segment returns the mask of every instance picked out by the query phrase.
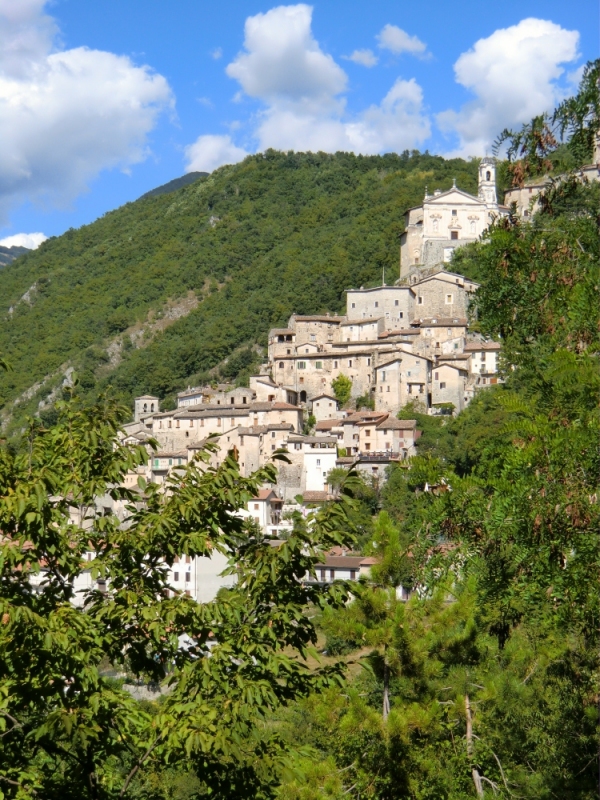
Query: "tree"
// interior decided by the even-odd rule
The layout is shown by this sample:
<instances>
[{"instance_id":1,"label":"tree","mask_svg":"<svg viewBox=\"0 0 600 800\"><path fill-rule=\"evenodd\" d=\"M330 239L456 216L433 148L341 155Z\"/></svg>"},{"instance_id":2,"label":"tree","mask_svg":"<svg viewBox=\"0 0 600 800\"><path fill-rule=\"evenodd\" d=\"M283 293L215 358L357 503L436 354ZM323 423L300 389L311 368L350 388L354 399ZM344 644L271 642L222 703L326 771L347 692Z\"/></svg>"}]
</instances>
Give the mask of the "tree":
<instances>
[{"instance_id":1,"label":"tree","mask_svg":"<svg viewBox=\"0 0 600 800\"><path fill-rule=\"evenodd\" d=\"M345 406L348 401L350 400L352 388L352 380L341 372L336 378L332 380L332 387L336 399L339 403L341 407Z\"/></svg>"},{"instance_id":2,"label":"tree","mask_svg":"<svg viewBox=\"0 0 600 800\"><path fill-rule=\"evenodd\" d=\"M304 581L325 548L352 542L347 526L348 494L342 490L338 501L314 512L308 532L298 529L276 550L236 514L264 483L276 480L272 464L244 479L233 451L217 469L209 468L210 442L197 460L170 480L164 490L140 479L138 491L123 488L124 475L147 460L145 449L121 445L117 429L125 411L106 399L86 408L73 397L58 404L59 422L50 430L31 423L24 453L0 449L0 679L0 793L6 798L129 798L143 770L181 764L194 770L202 785L213 797L272 796L285 745L263 731L259 721L266 713L340 681L343 670L339 663L309 671L305 659L316 637L305 607L342 604L347 596L344 586L319 587ZM168 585L168 570L178 555L207 556L216 551L228 554L235 588L203 606ZM102 677L99 666L106 661L145 681L168 681L170 689L157 713L150 713L112 680ZM126 504L128 519L124 525L115 514L98 515L93 502L104 493ZM86 569L106 582L106 591L91 587L75 597L74 581ZM74 509L81 515L82 525L71 522ZM179 645L184 634L191 646Z\"/></svg>"}]
</instances>

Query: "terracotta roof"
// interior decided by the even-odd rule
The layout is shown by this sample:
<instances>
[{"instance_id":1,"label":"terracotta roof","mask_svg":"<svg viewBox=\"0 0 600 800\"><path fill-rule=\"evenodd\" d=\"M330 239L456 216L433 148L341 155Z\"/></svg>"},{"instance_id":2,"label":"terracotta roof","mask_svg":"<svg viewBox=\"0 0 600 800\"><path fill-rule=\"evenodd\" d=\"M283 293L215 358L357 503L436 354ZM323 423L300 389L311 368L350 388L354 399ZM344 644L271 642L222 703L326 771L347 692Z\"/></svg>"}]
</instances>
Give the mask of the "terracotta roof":
<instances>
[{"instance_id":1,"label":"terracotta roof","mask_svg":"<svg viewBox=\"0 0 600 800\"><path fill-rule=\"evenodd\" d=\"M416 420L401 420L392 418L379 422L376 426L377 429L406 430L411 430L415 429L417 424Z\"/></svg>"},{"instance_id":2,"label":"terracotta roof","mask_svg":"<svg viewBox=\"0 0 600 800\"><path fill-rule=\"evenodd\" d=\"M471 357L469 353L451 353L449 354L442 354L437 357L439 361L466 361Z\"/></svg>"},{"instance_id":3,"label":"terracotta roof","mask_svg":"<svg viewBox=\"0 0 600 800\"><path fill-rule=\"evenodd\" d=\"M330 499L329 493L325 491L305 491L303 494L303 503L320 502L324 502Z\"/></svg>"},{"instance_id":4,"label":"terracotta roof","mask_svg":"<svg viewBox=\"0 0 600 800\"><path fill-rule=\"evenodd\" d=\"M324 567L329 568L352 569L359 569L364 559L362 556L331 556L327 555L322 561L315 565L316 568Z\"/></svg>"},{"instance_id":5,"label":"terracotta roof","mask_svg":"<svg viewBox=\"0 0 600 800\"><path fill-rule=\"evenodd\" d=\"M341 418L337 419L331 419L319 421L315 426L315 430L324 431L330 431L333 427L338 427L345 421Z\"/></svg>"},{"instance_id":6,"label":"terracotta roof","mask_svg":"<svg viewBox=\"0 0 600 800\"><path fill-rule=\"evenodd\" d=\"M278 499L279 499L276 493L273 489L260 489L257 495L252 498L254 499L261 500L265 500L269 499L273 495Z\"/></svg>"},{"instance_id":7,"label":"terracotta roof","mask_svg":"<svg viewBox=\"0 0 600 800\"><path fill-rule=\"evenodd\" d=\"M337 402L337 400L335 396L324 393L321 394L310 398L311 402L318 399L322 398L326 398L334 400Z\"/></svg>"},{"instance_id":8,"label":"terracotta roof","mask_svg":"<svg viewBox=\"0 0 600 800\"><path fill-rule=\"evenodd\" d=\"M344 317L340 316L320 315L293 315L293 318L297 321L320 321L334 323L338 324L343 321Z\"/></svg>"},{"instance_id":9,"label":"terracotta roof","mask_svg":"<svg viewBox=\"0 0 600 800\"><path fill-rule=\"evenodd\" d=\"M501 344L494 342L485 342L481 343L470 343L464 346L464 351L469 352L485 350L492 351L497 351L501 350Z\"/></svg>"},{"instance_id":10,"label":"terracotta roof","mask_svg":"<svg viewBox=\"0 0 600 800\"><path fill-rule=\"evenodd\" d=\"M285 329L274 328L269 331L269 336L274 335L280 335L295 334L295 330L287 328Z\"/></svg>"},{"instance_id":11,"label":"terracotta roof","mask_svg":"<svg viewBox=\"0 0 600 800\"><path fill-rule=\"evenodd\" d=\"M361 566L373 565L379 563L378 559L374 557L365 557L361 562Z\"/></svg>"}]
</instances>

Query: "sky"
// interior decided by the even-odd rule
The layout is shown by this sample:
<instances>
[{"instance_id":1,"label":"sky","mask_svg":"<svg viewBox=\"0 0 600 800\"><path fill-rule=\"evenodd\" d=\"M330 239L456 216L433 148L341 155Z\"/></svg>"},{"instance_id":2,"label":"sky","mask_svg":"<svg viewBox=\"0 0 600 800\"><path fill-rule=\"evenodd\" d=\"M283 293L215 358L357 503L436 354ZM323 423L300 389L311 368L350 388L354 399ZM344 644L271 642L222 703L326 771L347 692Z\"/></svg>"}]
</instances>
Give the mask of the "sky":
<instances>
[{"instance_id":1,"label":"sky","mask_svg":"<svg viewBox=\"0 0 600 800\"><path fill-rule=\"evenodd\" d=\"M490 3L479 0L412 2L389 0L329 0L283 5L257 0L227 0L221 3L187 0L0 0L0 244L37 247L45 238L88 223L153 188L192 170L209 171L270 147L281 150L344 151L371 154L417 149L448 156L478 157L490 152L495 137L504 127L517 127L574 92L585 61L598 57L598 7L596 1L518 0Z\"/></svg>"}]
</instances>

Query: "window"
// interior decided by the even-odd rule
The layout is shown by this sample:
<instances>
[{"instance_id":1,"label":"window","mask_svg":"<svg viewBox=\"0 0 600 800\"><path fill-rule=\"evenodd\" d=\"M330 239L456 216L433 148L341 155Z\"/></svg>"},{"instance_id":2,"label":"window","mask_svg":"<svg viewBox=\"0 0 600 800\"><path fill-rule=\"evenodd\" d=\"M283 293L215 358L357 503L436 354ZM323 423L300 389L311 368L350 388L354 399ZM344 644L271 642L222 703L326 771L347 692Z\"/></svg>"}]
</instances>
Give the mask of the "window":
<instances>
[{"instance_id":1,"label":"window","mask_svg":"<svg viewBox=\"0 0 600 800\"><path fill-rule=\"evenodd\" d=\"M279 368L282 369L284 368L284 362L279 362Z\"/></svg>"},{"instance_id":2,"label":"window","mask_svg":"<svg viewBox=\"0 0 600 800\"><path fill-rule=\"evenodd\" d=\"M374 307L377 308L379 307L379 303L377 301L374 303Z\"/></svg>"},{"instance_id":3,"label":"window","mask_svg":"<svg viewBox=\"0 0 600 800\"><path fill-rule=\"evenodd\" d=\"M301 370L302 370L306 369L306 362L304 361L299 361L298 364L298 369Z\"/></svg>"},{"instance_id":4,"label":"window","mask_svg":"<svg viewBox=\"0 0 600 800\"><path fill-rule=\"evenodd\" d=\"M320 459L316 459L316 465L318 468L321 464L321 463Z\"/></svg>"},{"instance_id":5,"label":"window","mask_svg":"<svg viewBox=\"0 0 600 800\"><path fill-rule=\"evenodd\" d=\"M423 303L423 298L424 297L420 296L418 298L418 305L422 305Z\"/></svg>"},{"instance_id":6,"label":"window","mask_svg":"<svg viewBox=\"0 0 600 800\"><path fill-rule=\"evenodd\" d=\"M353 310L356 306L357 305L353 302L352 304L351 302L351 308L353 308Z\"/></svg>"},{"instance_id":7,"label":"window","mask_svg":"<svg viewBox=\"0 0 600 800\"><path fill-rule=\"evenodd\" d=\"M399 315L399 319L403 319L403 312L400 312Z\"/></svg>"},{"instance_id":8,"label":"window","mask_svg":"<svg viewBox=\"0 0 600 800\"><path fill-rule=\"evenodd\" d=\"M386 378L386 373L387 372L383 371L381 373L381 382L385 382Z\"/></svg>"},{"instance_id":9,"label":"window","mask_svg":"<svg viewBox=\"0 0 600 800\"><path fill-rule=\"evenodd\" d=\"M352 367L352 360L350 360L352 359L348 360L348 367Z\"/></svg>"},{"instance_id":10,"label":"window","mask_svg":"<svg viewBox=\"0 0 600 800\"><path fill-rule=\"evenodd\" d=\"M143 412L146 413L147 411L147 405L148 404L144 403L143 408Z\"/></svg>"},{"instance_id":11,"label":"window","mask_svg":"<svg viewBox=\"0 0 600 800\"><path fill-rule=\"evenodd\" d=\"M271 446L271 451L275 451L276 449L276 445L274 444L272 445Z\"/></svg>"},{"instance_id":12,"label":"window","mask_svg":"<svg viewBox=\"0 0 600 800\"><path fill-rule=\"evenodd\" d=\"M365 445L365 450L370 450L371 446L370 442L366 442Z\"/></svg>"},{"instance_id":13,"label":"window","mask_svg":"<svg viewBox=\"0 0 600 800\"><path fill-rule=\"evenodd\" d=\"M190 572L186 572L185 575L185 582L191 582L191 574Z\"/></svg>"},{"instance_id":14,"label":"window","mask_svg":"<svg viewBox=\"0 0 600 800\"><path fill-rule=\"evenodd\" d=\"M338 367L338 361L334 361L333 365L334 369L337 369Z\"/></svg>"},{"instance_id":15,"label":"window","mask_svg":"<svg viewBox=\"0 0 600 800\"><path fill-rule=\"evenodd\" d=\"M286 352L287 355L290 355L291 353L291 349L287 349Z\"/></svg>"},{"instance_id":16,"label":"window","mask_svg":"<svg viewBox=\"0 0 600 800\"><path fill-rule=\"evenodd\" d=\"M486 171L486 181L490 181L491 179L491 173L490 171Z\"/></svg>"},{"instance_id":17,"label":"window","mask_svg":"<svg viewBox=\"0 0 600 800\"><path fill-rule=\"evenodd\" d=\"M151 406L151 412L154 412L154 403L152 403Z\"/></svg>"},{"instance_id":18,"label":"window","mask_svg":"<svg viewBox=\"0 0 600 800\"><path fill-rule=\"evenodd\" d=\"M439 388L441 389L445 389L446 387L446 383L444 382L440 382Z\"/></svg>"},{"instance_id":19,"label":"window","mask_svg":"<svg viewBox=\"0 0 600 800\"><path fill-rule=\"evenodd\" d=\"M390 387L388 384L387 388L387 392L390 392Z\"/></svg>"},{"instance_id":20,"label":"window","mask_svg":"<svg viewBox=\"0 0 600 800\"><path fill-rule=\"evenodd\" d=\"M452 330L453 329L449 328L447 330L447 336L450 337L452 336Z\"/></svg>"},{"instance_id":21,"label":"window","mask_svg":"<svg viewBox=\"0 0 600 800\"><path fill-rule=\"evenodd\" d=\"M439 379L439 372L435 372L434 378L437 382Z\"/></svg>"},{"instance_id":22,"label":"window","mask_svg":"<svg viewBox=\"0 0 600 800\"><path fill-rule=\"evenodd\" d=\"M453 295L451 294L447 294L445 298L445 303L448 304L452 304L453 302Z\"/></svg>"},{"instance_id":23,"label":"window","mask_svg":"<svg viewBox=\"0 0 600 800\"><path fill-rule=\"evenodd\" d=\"M319 370L323 369L323 364L321 361L317 361L316 363L315 361L315 367L318 371Z\"/></svg>"},{"instance_id":24,"label":"window","mask_svg":"<svg viewBox=\"0 0 600 800\"><path fill-rule=\"evenodd\" d=\"M310 334L310 341L316 341L316 335L314 334Z\"/></svg>"},{"instance_id":25,"label":"window","mask_svg":"<svg viewBox=\"0 0 600 800\"><path fill-rule=\"evenodd\" d=\"M154 466L157 467L158 467L160 462L159 463L159 459L154 459Z\"/></svg>"},{"instance_id":26,"label":"window","mask_svg":"<svg viewBox=\"0 0 600 800\"><path fill-rule=\"evenodd\" d=\"M178 582L179 580L179 572L174 572L173 575L174 582Z\"/></svg>"},{"instance_id":27,"label":"window","mask_svg":"<svg viewBox=\"0 0 600 800\"><path fill-rule=\"evenodd\" d=\"M305 348L305 353L309 354L307 353L309 353L309 349L307 348Z\"/></svg>"},{"instance_id":28,"label":"window","mask_svg":"<svg viewBox=\"0 0 600 800\"><path fill-rule=\"evenodd\" d=\"M452 209L451 213L453 218L458 216L458 213L456 209Z\"/></svg>"},{"instance_id":29,"label":"window","mask_svg":"<svg viewBox=\"0 0 600 800\"><path fill-rule=\"evenodd\" d=\"M523 217L527 218L529 216L529 212L528 210L524 210L523 213Z\"/></svg>"},{"instance_id":30,"label":"window","mask_svg":"<svg viewBox=\"0 0 600 800\"><path fill-rule=\"evenodd\" d=\"M459 238L458 233L458 231L454 230L452 230L451 233L451 240L456 240Z\"/></svg>"},{"instance_id":31,"label":"window","mask_svg":"<svg viewBox=\"0 0 600 800\"><path fill-rule=\"evenodd\" d=\"M284 335L279 335L278 338L278 342L284 342L285 340L285 339Z\"/></svg>"},{"instance_id":32,"label":"window","mask_svg":"<svg viewBox=\"0 0 600 800\"><path fill-rule=\"evenodd\" d=\"M304 377L300 377L299 379L299 383L302 384L304 383Z\"/></svg>"},{"instance_id":33,"label":"window","mask_svg":"<svg viewBox=\"0 0 600 800\"><path fill-rule=\"evenodd\" d=\"M395 300L394 305L397 306L399 305L399 301L397 300Z\"/></svg>"},{"instance_id":34,"label":"window","mask_svg":"<svg viewBox=\"0 0 600 800\"><path fill-rule=\"evenodd\" d=\"M371 359L369 356L367 359L367 366L371 366Z\"/></svg>"},{"instance_id":35,"label":"window","mask_svg":"<svg viewBox=\"0 0 600 800\"><path fill-rule=\"evenodd\" d=\"M365 430L365 436L370 436L371 432L370 430Z\"/></svg>"},{"instance_id":36,"label":"window","mask_svg":"<svg viewBox=\"0 0 600 800\"><path fill-rule=\"evenodd\" d=\"M171 428L172 426L172 422L170 419L168 422L168 428Z\"/></svg>"},{"instance_id":37,"label":"window","mask_svg":"<svg viewBox=\"0 0 600 800\"><path fill-rule=\"evenodd\" d=\"M408 384L407 394L408 393L410 396L412 393L412 384Z\"/></svg>"}]
</instances>

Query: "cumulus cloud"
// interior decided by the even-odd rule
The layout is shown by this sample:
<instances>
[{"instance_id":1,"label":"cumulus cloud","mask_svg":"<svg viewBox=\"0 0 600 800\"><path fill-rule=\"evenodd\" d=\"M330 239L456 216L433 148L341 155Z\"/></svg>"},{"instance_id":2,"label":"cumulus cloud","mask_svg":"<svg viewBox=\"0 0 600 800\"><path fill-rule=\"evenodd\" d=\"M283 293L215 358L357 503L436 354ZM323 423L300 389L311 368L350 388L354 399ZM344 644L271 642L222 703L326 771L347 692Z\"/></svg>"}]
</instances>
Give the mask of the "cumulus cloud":
<instances>
[{"instance_id":1,"label":"cumulus cloud","mask_svg":"<svg viewBox=\"0 0 600 800\"><path fill-rule=\"evenodd\" d=\"M185 148L186 162L186 172L198 171L211 172L220 166L239 162L248 155L247 151L235 145L229 135L202 135L192 144Z\"/></svg>"},{"instance_id":2,"label":"cumulus cloud","mask_svg":"<svg viewBox=\"0 0 600 800\"><path fill-rule=\"evenodd\" d=\"M34 233L22 233L16 234L0 239L0 245L7 247L19 246L31 249L37 249L48 237L39 231Z\"/></svg>"},{"instance_id":3,"label":"cumulus cloud","mask_svg":"<svg viewBox=\"0 0 600 800\"><path fill-rule=\"evenodd\" d=\"M376 37L378 41L378 46L382 49L386 49L397 55L407 53L418 56L422 56L426 55L426 45L415 35L412 36L400 28L394 25L387 24Z\"/></svg>"},{"instance_id":4,"label":"cumulus cloud","mask_svg":"<svg viewBox=\"0 0 600 800\"><path fill-rule=\"evenodd\" d=\"M145 66L137 67L126 57L82 47L55 52L56 27L52 19L43 13L44 0L0 0L0 193L0 210L6 212L9 206L26 198L61 203L67 202L85 189L89 180L105 168L124 167L140 161L147 156L147 135L155 125L158 114L172 103L172 95L167 80Z\"/></svg>"},{"instance_id":5,"label":"cumulus cloud","mask_svg":"<svg viewBox=\"0 0 600 800\"><path fill-rule=\"evenodd\" d=\"M378 63L378 59L370 49L357 49L359 50L354 50L350 56L346 56L345 59L369 68L374 66Z\"/></svg>"},{"instance_id":6,"label":"cumulus cloud","mask_svg":"<svg viewBox=\"0 0 600 800\"><path fill-rule=\"evenodd\" d=\"M578 56L579 35L577 31L569 31L550 21L530 18L508 28L496 30L489 38L478 40L470 51L461 54L454 66L456 81L474 94L476 99L464 105L459 111L449 110L437 115L438 126L445 132L457 135L459 142L457 155L481 155L488 150L499 132L506 127L518 126L545 111L549 111L564 94L557 80L565 73L561 65L572 63Z\"/></svg>"},{"instance_id":7,"label":"cumulus cloud","mask_svg":"<svg viewBox=\"0 0 600 800\"><path fill-rule=\"evenodd\" d=\"M247 19L245 25L245 52L241 53L226 69L227 74L238 81L247 95L272 101L313 104L328 101L346 88L347 76L330 55L323 52L311 32L312 7L302 4L293 6L281 6Z\"/></svg>"},{"instance_id":8,"label":"cumulus cloud","mask_svg":"<svg viewBox=\"0 0 600 800\"><path fill-rule=\"evenodd\" d=\"M398 79L381 103L370 107L357 114L348 114L344 94L347 87L347 74L319 45L311 32L312 8L304 4L282 6L246 19L244 49L227 68L227 74L238 81L244 94L262 101L263 107L256 116L254 133L260 150L270 147L283 150L302 150L334 152L340 150L368 153L399 150L416 146L430 136L430 122L424 111L422 91L415 81Z\"/></svg>"}]
</instances>

